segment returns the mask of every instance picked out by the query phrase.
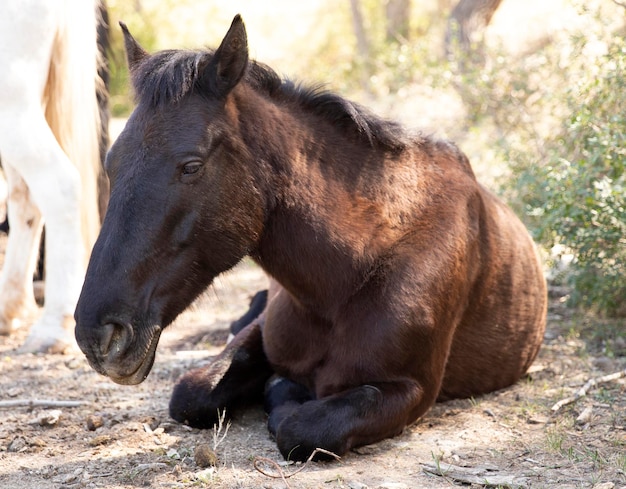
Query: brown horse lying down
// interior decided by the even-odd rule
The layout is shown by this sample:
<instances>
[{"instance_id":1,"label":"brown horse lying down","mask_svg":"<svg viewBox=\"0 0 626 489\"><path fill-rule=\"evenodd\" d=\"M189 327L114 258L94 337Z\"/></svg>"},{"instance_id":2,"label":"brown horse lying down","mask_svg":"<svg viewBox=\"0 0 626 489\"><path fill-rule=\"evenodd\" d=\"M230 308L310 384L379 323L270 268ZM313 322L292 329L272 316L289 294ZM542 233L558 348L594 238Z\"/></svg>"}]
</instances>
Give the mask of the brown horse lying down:
<instances>
[{"instance_id":1,"label":"brown horse lying down","mask_svg":"<svg viewBox=\"0 0 626 489\"><path fill-rule=\"evenodd\" d=\"M138 105L106 160L112 188L108 212L92 256L76 314L76 338L94 369L122 384L140 383L150 372L161 331L219 275L249 254L276 282L262 314L241 331L212 365L183 375L175 389L169 410L175 419L200 428L213 425L219 410L260 398L265 386L270 428L284 457L304 460L317 447L341 454L354 447L394 436L425 413L436 400L474 396L511 385L525 373L538 352L546 323L546 286L530 235L513 213L477 182L466 156L451 143L405 132L398 124L381 119L337 95L283 81L269 67L249 60L245 28L238 15L216 51L164 51L149 56L124 28L129 65Z\"/></svg>"}]
</instances>

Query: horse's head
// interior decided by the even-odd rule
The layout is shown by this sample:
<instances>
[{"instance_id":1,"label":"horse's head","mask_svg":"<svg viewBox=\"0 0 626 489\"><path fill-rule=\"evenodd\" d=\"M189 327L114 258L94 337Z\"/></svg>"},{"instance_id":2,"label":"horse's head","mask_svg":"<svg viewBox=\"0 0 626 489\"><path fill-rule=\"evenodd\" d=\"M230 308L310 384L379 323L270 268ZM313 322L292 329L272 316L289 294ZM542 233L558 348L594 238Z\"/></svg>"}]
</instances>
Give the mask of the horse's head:
<instances>
[{"instance_id":1,"label":"horse's head","mask_svg":"<svg viewBox=\"0 0 626 489\"><path fill-rule=\"evenodd\" d=\"M94 368L120 384L134 384L143 381L152 367L160 332L209 285L215 276L233 266L252 249L261 232L263 217L262 195L251 171L251 157L239 133L233 92L245 73L248 62L246 32L241 18L237 16L219 48L214 52L165 51L151 56L141 48L123 25L129 68L139 104L107 156L106 167L111 183L110 202L99 237L94 247L76 312L76 340Z\"/></svg>"}]
</instances>

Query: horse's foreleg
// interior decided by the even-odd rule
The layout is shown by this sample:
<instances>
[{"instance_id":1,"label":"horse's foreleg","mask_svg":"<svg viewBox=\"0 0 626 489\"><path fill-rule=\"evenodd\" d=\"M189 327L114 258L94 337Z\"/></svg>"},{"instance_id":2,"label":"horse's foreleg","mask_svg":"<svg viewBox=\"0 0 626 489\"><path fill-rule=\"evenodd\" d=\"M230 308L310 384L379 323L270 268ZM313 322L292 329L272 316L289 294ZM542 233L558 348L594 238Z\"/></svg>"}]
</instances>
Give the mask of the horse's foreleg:
<instances>
[{"instance_id":1,"label":"horse's foreleg","mask_svg":"<svg viewBox=\"0 0 626 489\"><path fill-rule=\"evenodd\" d=\"M42 197L41 209L44 216L46 228L45 247L45 276L44 293L45 301L42 315L34 325L21 351L34 352L61 352L75 345L74 334L74 311L84 278L87 252L85 248L81 229L80 210L80 185L78 173L75 167L62 154L63 162L55 169L54 176L64 184L59 184L55 191L48 189L43 190L38 182L35 188Z\"/></svg>"},{"instance_id":2,"label":"horse's foreleg","mask_svg":"<svg viewBox=\"0 0 626 489\"><path fill-rule=\"evenodd\" d=\"M227 414L233 408L262 399L264 385L273 372L263 350L260 322L256 321L240 331L210 365L190 371L181 377L174 389L169 408L170 414L175 420L197 428L209 428L217 422L221 411L226 410Z\"/></svg>"},{"instance_id":3,"label":"horse's foreleg","mask_svg":"<svg viewBox=\"0 0 626 489\"><path fill-rule=\"evenodd\" d=\"M266 308L268 300L268 289L257 292L250 301L250 302L248 311L241 317L230 324L230 332L228 342L232 341L235 335L260 315Z\"/></svg>"},{"instance_id":4,"label":"horse's foreleg","mask_svg":"<svg viewBox=\"0 0 626 489\"><path fill-rule=\"evenodd\" d=\"M8 201L7 212L11 228L9 233L2 271L0 275L0 334L9 334L23 324L34 320L38 311L33 294L33 273L37 262L39 243L43 223L40 211L33 202L27 185L17 172L5 162L4 169L8 187Z\"/></svg>"},{"instance_id":5,"label":"horse's foreleg","mask_svg":"<svg viewBox=\"0 0 626 489\"><path fill-rule=\"evenodd\" d=\"M318 447L340 456L354 447L371 443L399 434L407 423L416 417L415 408L420 398L420 390L415 383L409 382L364 385L332 396L299 404L288 403L278 408L270 417L277 427L275 435L279 450L287 460L305 461ZM318 454L315 459L328 458L323 454Z\"/></svg>"},{"instance_id":6,"label":"horse's foreleg","mask_svg":"<svg viewBox=\"0 0 626 489\"><path fill-rule=\"evenodd\" d=\"M278 427L285 417L289 415L296 408L305 402L312 400L314 397L312 392L304 386L283 377L275 376L266 384L264 406L265 412L269 415L268 422L268 429L273 436L276 437Z\"/></svg>"},{"instance_id":7,"label":"horse's foreleg","mask_svg":"<svg viewBox=\"0 0 626 489\"><path fill-rule=\"evenodd\" d=\"M80 213L81 191L80 175L58 143L39 108L25 110L12 129L17 139L21 139L29 144L4 145L2 155L3 163L21 177L26 184L30 198L43 217L46 227L46 257L45 304L42 314L33 326L21 351L34 352L60 352L75 344L73 336L73 314L84 277L86 251L82 237ZM32 276L37 254L37 245L31 238L24 242L24 233L20 236L19 226L36 226L38 235L41 229L41 223L19 215L14 216L18 211L13 203L15 199L10 197L9 206L11 228L9 238L18 247L28 248L29 259L27 272L21 273L32 289Z\"/></svg>"}]
</instances>

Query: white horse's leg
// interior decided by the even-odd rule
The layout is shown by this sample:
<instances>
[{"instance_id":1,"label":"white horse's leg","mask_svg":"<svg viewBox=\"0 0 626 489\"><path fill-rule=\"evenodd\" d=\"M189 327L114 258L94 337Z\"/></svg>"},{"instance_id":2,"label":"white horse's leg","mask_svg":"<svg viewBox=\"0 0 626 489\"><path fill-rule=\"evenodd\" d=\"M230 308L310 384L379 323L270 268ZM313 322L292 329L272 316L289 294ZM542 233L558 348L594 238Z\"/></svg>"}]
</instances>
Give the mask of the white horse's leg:
<instances>
[{"instance_id":1,"label":"white horse's leg","mask_svg":"<svg viewBox=\"0 0 626 489\"><path fill-rule=\"evenodd\" d=\"M46 230L45 255L45 286L44 290L45 304L42 315L33 326L26 341L20 350L24 352L41 352L60 353L71 347L76 348L74 336L74 310L83 282L85 271L85 254L80 225L80 178L76 169L62 151L58 148L56 165L50 175L51 178L58 178L60 185L53 189L40 188L46 182L41 180L31 185L35 194L41 197L40 207L45 218Z\"/></svg>"},{"instance_id":2,"label":"white horse's leg","mask_svg":"<svg viewBox=\"0 0 626 489\"><path fill-rule=\"evenodd\" d=\"M36 317L38 310L33 294L32 279L38 255L38 249L42 226L41 213L31 200L29 190L25 182L15 170L5 162L4 167L8 188L8 215L11 228L4 259L4 264L0 278L0 334L8 334L24 324L32 322Z\"/></svg>"},{"instance_id":3,"label":"white horse's leg","mask_svg":"<svg viewBox=\"0 0 626 489\"><path fill-rule=\"evenodd\" d=\"M42 223L41 211L32 199L32 190L22 173L22 163L30 158L32 165L49 152L38 142L39 132L30 119L45 120L42 103L42 96L48 75L51 50L55 33L55 20L52 1L48 6L39 0L21 3L15 0L8 0L2 4L0 19L0 60L5 76L0 77L0 153L8 184L8 212L11 229L9 234L3 268L0 274L0 332L7 334L24 323L33 323L33 312L36 308L32 288L32 278ZM33 37L37 31L39 38Z\"/></svg>"},{"instance_id":4,"label":"white horse's leg","mask_svg":"<svg viewBox=\"0 0 626 489\"><path fill-rule=\"evenodd\" d=\"M34 223L38 235L40 231L39 210L45 220L46 230L46 256L45 305L42 315L33 326L21 351L36 351L60 352L75 344L73 333L73 314L84 276L85 253L80 226L80 177L78 171L60 147L46 122L44 115L34 110L21 114L13 124L12 131L17 137L30 142L26 145L8 147L2 154L3 164L14 171L19 168L21 177L28 187L24 194L32 199L29 204L14 212L13 198L10 191L9 209L10 217L9 248L14 249L31 245L28 269L22 273L29 286L22 285L21 296L28 289L28 301L32 302L32 275L37 254L38 241L26 236L29 226ZM11 287L8 278L15 267L22 271L20 263L24 258L17 255L10 256L7 249L7 261L0 282L0 302L9 302L4 297ZM26 208L31 212L23 213Z\"/></svg>"},{"instance_id":5,"label":"white horse's leg","mask_svg":"<svg viewBox=\"0 0 626 489\"><path fill-rule=\"evenodd\" d=\"M12 172L16 186L9 204L11 228L5 265L0 276L0 326L6 332L10 331L33 304L32 275L36 254L42 217L46 227L46 258L45 305L41 315L32 328L21 351L59 352L75 344L73 313L83 280L87 252L96 237L83 237L81 231L89 229L92 236L98 231L89 221L97 212L80 212L97 207L95 185L99 160L97 129L99 125L95 78L96 60L94 2L83 0L3 0L0 4L0 127L0 153L2 164ZM18 287L10 281L17 276L22 280ZM19 190L30 199L18 200ZM83 172L86 180L80 183Z\"/></svg>"}]
</instances>

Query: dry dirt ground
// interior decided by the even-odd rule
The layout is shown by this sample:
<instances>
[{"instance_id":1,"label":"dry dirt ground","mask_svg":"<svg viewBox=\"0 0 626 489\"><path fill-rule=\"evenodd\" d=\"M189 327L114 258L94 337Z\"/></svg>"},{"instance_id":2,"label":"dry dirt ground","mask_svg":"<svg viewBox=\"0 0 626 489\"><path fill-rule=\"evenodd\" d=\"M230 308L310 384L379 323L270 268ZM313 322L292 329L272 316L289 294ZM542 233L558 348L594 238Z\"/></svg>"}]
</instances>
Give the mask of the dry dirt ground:
<instances>
[{"instance_id":1,"label":"dry dirt ground","mask_svg":"<svg viewBox=\"0 0 626 489\"><path fill-rule=\"evenodd\" d=\"M528 377L508 389L474 399L437 404L423 419L407 428L401 436L355 450L338 461L285 466L265 427L265 416L260 406L234 414L230 427L218 433L191 429L171 421L166 408L175 379L189 367L204 363L224 345L229 322L245 311L250 294L265 285L265 277L253 264L246 262L217 282L210 292L163 334L154 370L141 386L119 386L94 372L81 354L16 356L15 349L25 337L26 330L12 338L0 338L0 401L81 401L79 407L29 406L0 407L0 489L97 488L177 488L200 487L229 488L427 488L454 487L463 484L475 487L626 488L626 379L609 380L590 389L587 395L555 412L550 409L559 400L571 396L589 380L626 368L626 335L622 324L580 317L564 306L558 289L552 298L549 324L544 345ZM218 458L214 466L198 465L195 454L207 449L214 450ZM272 466L265 458L282 465Z\"/></svg>"}]
</instances>

